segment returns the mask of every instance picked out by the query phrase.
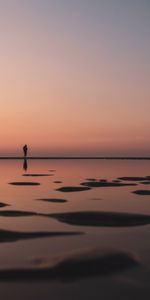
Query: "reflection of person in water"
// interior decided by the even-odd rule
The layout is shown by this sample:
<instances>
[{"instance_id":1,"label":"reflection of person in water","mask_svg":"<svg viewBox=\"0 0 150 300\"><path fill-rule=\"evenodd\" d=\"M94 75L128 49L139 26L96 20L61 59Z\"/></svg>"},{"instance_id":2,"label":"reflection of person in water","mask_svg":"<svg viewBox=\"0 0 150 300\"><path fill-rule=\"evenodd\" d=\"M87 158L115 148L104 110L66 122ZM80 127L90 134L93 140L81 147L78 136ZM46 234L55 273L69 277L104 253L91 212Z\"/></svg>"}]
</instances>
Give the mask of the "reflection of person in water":
<instances>
[{"instance_id":1,"label":"reflection of person in water","mask_svg":"<svg viewBox=\"0 0 150 300\"><path fill-rule=\"evenodd\" d=\"M24 157L27 157L27 153L28 149L27 145L24 145L23 147Z\"/></svg>"},{"instance_id":2,"label":"reflection of person in water","mask_svg":"<svg viewBox=\"0 0 150 300\"><path fill-rule=\"evenodd\" d=\"M23 168L26 172L27 171L28 165L27 160L28 159L24 158Z\"/></svg>"}]
</instances>

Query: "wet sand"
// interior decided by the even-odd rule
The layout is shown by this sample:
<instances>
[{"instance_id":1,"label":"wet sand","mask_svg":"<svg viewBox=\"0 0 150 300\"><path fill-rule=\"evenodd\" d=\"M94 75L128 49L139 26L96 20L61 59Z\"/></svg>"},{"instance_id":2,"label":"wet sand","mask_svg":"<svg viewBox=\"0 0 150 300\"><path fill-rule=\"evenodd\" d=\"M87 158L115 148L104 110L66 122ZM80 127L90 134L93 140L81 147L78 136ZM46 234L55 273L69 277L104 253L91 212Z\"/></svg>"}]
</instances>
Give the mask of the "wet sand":
<instances>
[{"instance_id":1,"label":"wet sand","mask_svg":"<svg viewBox=\"0 0 150 300\"><path fill-rule=\"evenodd\" d=\"M70 232L72 231L66 232L61 231L59 232L24 232L12 231L4 230L0 229L0 243L16 242L17 241L27 239L32 239L43 238L50 237L67 236L83 234L82 232Z\"/></svg>"},{"instance_id":2,"label":"wet sand","mask_svg":"<svg viewBox=\"0 0 150 300\"><path fill-rule=\"evenodd\" d=\"M25 281L34 280L38 280L42 281L46 279L59 281L67 283L83 279L93 277L105 276L120 272L127 269L134 268L139 266L139 262L135 256L135 255L131 253L127 253L123 251L113 250L89 249L85 251L79 251L74 254L67 253L66 257L60 257L54 258L54 263L51 258L49 262L47 259L35 259L36 267L34 267L23 269L16 269L0 270L0 281L14 281L27 280Z\"/></svg>"},{"instance_id":3,"label":"wet sand","mask_svg":"<svg viewBox=\"0 0 150 300\"><path fill-rule=\"evenodd\" d=\"M5 175L1 180L1 189L0 218L1 222L0 237L0 280L2 285L6 285L11 298L13 294L11 288L19 289L25 283L29 300L41 299L40 288L46 298L52 297L57 299L68 300L75 294L75 299L101 299L117 299L117 294L111 295L115 284L117 292L121 282L126 291L127 299L131 300L138 299L139 293L138 288L142 282L138 278L143 278L142 284L144 284L149 292L149 277L146 272L149 267L149 250L150 210L148 198L150 191L146 189L150 183L149 172L150 167L147 162L143 165L143 161L139 162L120 162L114 161L110 162L86 161L67 161L54 161L36 161L28 162L28 173L23 174L19 162L3 163L1 172ZM30 181L29 177L39 177L39 182ZM110 291L109 297L105 297L106 290ZM50 178L55 171L58 177ZM136 296L135 298L131 291L131 286ZM25 298L27 293L20 294ZM119 300L122 294L119 289ZM143 271L145 277L141 276ZM0 295L5 299L4 294ZM94 297L93 290L96 293Z\"/></svg>"}]
</instances>

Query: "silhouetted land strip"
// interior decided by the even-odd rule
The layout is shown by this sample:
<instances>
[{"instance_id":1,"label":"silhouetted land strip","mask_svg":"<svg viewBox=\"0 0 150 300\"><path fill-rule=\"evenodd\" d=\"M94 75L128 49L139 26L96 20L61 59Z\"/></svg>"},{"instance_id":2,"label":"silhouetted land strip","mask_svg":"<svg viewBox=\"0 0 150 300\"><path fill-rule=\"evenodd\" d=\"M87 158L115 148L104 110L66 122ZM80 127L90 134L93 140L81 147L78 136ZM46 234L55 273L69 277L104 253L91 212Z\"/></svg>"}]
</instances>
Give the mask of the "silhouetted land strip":
<instances>
[{"instance_id":1,"label":"silhouetted land strip","mask_svg":"<svg viewBox=\"0 0 150 300\"><path fill-rule=\"evenodd\" d=\"M48 157L39 156L35 157L26 157L26 159L43 159L41 160L47 159L45 160L49 159L60 160L58 159L63 160L63 159L65 160L72 159L79 160L77 159L85 160L83 159L87 160L90 159L95 160L97 159L102 160L106 160L104 159L109 160L150 160L150 157L73 157L75 156L71 157L50 157L52 156ZM11 156L7 157L0 157L0 159L19 159L23 160L25 158L23 157L18 157Z\"/></svg>"},{"instance_id":2,"label":"silhouetted land strip","mask_svg":"<svg viewBox=\"0 0 150 300\"><path fill-rule=\"evenodd\" d=\"M131 192L138 195L142 195L145 196L143 195L147 196L145 195L150 196L150 190L139 190Z\"/></svg>"},{"instance_id":3,"label":"silhouetted land strip","mask_svg":"<svg viewBox=\"0 0 150 300\"><path fill-rule=\"evenodd\" d=\"M65 256L59 257L55 263L51 261L47 261L43 258L37 260L36 267L14 269L0 270L0 281L19 281L26 280L24 281L39 280L44 280L48 279L51 280L55 280L67 283L87 278L93 277L106 276L120 272L124 270L140 266L139 262L133 253L116 250L109 250L91 249L82 251L71 255L69 254Z\"/></svg>"},{"instance_id":4,"label":"silhouetted land strip","mask_svg":"<svg viewBox=\"0 0 150 300\"><path fill-rule=\"evenodd\" d=\"M150 216L148 215L136 214L125 213L111 212L107 212L87 211L82 211L80 212L75 212L59 213L48 215L51 217L55 218L59 221L68 224L72 225L85 226L94 226L113 227L119 227L138 226L143 225L150 224Z\"/></svg>"},{"instance_id":5,"label":"silhouetted land strip","mask_svg":"<svg viewBox=\"0 0 150 300\"><path fill-rule=\"evenodd\" d=\"M21 232L15 231L1 230L0 228L0 243L11 242L15 242L19 240L30 239L42 238L51 237L66 236L82 234L81 232L71 232L73 231L67 232L59 232L55 231L51 232Z\"/></svg>"}]
</instances>

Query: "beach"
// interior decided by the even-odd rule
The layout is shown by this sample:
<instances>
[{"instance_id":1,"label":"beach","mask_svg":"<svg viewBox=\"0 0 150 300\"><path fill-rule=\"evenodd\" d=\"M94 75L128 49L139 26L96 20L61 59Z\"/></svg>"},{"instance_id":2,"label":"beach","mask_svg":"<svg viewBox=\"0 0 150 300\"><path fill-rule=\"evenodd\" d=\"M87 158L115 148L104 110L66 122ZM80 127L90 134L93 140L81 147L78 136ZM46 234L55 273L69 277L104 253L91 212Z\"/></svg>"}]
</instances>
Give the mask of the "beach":
<instances>
[{"instance_id":1,"label":"beach","mask_svg":"<svg viewBox=\"0 0 150 300\"><path fill-rule=\"evenodd\" d=\"M149 254L150 244L149 236L150 230L150 204L149 200L150 180L150 162L146 160L95 160L90 159L68 160L64 159L28 160L27 170L23 170L23 160L0 160L1 169L0 212L1 225L0 230L0 282L2 298L11 299L13 294L14 299L19 297L33 299L49 298L56 299L108 299L112 298L131 299L147 299L150 292L149 284L150 258Z\"/></svg>"}]
</instances>

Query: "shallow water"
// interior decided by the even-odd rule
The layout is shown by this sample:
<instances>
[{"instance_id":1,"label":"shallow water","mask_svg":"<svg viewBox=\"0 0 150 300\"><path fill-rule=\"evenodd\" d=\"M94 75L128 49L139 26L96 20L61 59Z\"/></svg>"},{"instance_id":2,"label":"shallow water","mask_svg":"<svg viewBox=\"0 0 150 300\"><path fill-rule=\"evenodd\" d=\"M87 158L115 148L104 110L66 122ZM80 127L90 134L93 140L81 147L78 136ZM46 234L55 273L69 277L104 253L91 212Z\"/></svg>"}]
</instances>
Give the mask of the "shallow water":
<instances>
[{"instance_id":1,"label":"shallow water","mask_svg":"<svg viewBox=\"0 0 150 300\"><path fill-rule=\"evenodd\" d=\"M9 216L0 215L0 229L19 233L19 240L6 239L3 231L3 240L0 232L0 287L1 297L7 299L18 299L22 298L37 299L47 298L58 299L111 299L149 299L150 289L149 285L150 265L150 224L145 225L140 224L130 227L131 223L123 227L118 223L109 227L104 224L100 226L91 226L90 220L86 225L77 224L78 220L72 225L55 218L45 216L56 213L85 212L113 212L150 215L150 196L133 193L138 190L150 190L150 186L140 181L120 181L125 184L132 183L137 186L106 186L96 187L83 191L61 191L61 187L83 187L80 183L93 182L88 179L113 181L123 177L143 177L150 176L150 161L106 160L28 160L28 170L23 171L23 160L0 160L0 202L11 205L0 208L0 212L5 211L10 211ZM82 273L71 277L71 273L75 273L74 264L69 265L71 281L62 280L64 271L58 276L41 280L34 278L29 280L25 278L21 282L12 274L8 280L3 280L3 271L19 269L22 275L22 270L34 269L39 267L33 261L46 261L55 262L56 258L62 261L73 253L75 255L96 249L105 253L105 249L132 255L137 262L138 266L125 269L123 261L116 270L116 261L113 261L113 269L110 259L106 259L108 272L98 272L97 276L92 270L88 259L85 266L80 257L81 269L86 268L86 274ZM46 236L33 238L34 233L42 232L57 233L70 233L70 235ZM14 216L13 211L23 211L36 213L30 216ZM40 183L40 185L11 185L12 182L33 182ZM68 201L42 201L42 199L63 199ZM21 176L25 174L34 175L50 174L52 176ZM26 234L21 236L21 232L32 233L30 237ZM100 260L97 269L103 267ZM102 262L105 259L102 254Z\"/></svg>"}]
</instances>

